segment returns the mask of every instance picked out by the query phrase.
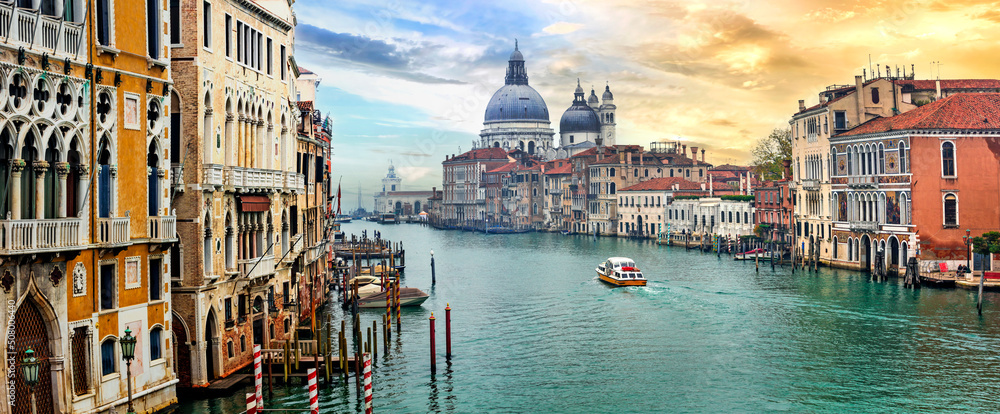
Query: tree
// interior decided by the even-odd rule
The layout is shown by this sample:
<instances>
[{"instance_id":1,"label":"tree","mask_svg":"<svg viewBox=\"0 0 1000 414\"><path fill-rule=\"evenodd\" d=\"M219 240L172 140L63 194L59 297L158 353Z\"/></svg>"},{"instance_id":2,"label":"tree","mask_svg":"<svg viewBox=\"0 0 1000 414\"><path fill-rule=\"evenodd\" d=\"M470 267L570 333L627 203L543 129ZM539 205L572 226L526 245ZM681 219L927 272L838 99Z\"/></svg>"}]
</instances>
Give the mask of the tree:
<instances>
[{"instance_id":1,"label":"tree","mask_svg":"<svg viewBox=\"0 0 1000 414\"><path fill-rule=\"evenodd\" d=\"M992 231L983 233L981 237L974 237L972 241L973 247L972 252L983 255L1000 253L1000 232Z\"/></svg>"},{"instance_id":2,"label":"tree","mask_svg":"<svg viewBox=\"0 0 1000 414\"><path fill-rule=\"evenodd\" d=\"M773 180L781 178L783 169L782 160L791 159L792 153L791 133L790 129L774 129L768 136L758 140L751 153L753 158L751 165L753 172L760 178L764 180Z\"/></svg>"}]
</instances>

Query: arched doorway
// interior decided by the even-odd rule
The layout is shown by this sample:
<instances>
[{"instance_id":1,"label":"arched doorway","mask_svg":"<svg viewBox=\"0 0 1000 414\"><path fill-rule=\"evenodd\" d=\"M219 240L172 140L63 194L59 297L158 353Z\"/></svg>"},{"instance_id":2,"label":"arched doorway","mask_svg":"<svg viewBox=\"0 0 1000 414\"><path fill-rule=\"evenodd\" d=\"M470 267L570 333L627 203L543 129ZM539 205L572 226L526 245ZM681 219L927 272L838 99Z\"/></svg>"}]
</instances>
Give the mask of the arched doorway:
<instances>
[{"instance_id":1,"label":"arched doorway","mask_svg":"<svg viewBox=\"0 0 1000 414\"><path fill-rule=\"evenodd\" d=\"M894 236L889 238L889 250L888 254L889 258L889 268L890 272L898 272L899 266L900 266L899 245L898 239Z\"/></svg>"},{"instance_id":2,"label":"arched doorway","mask_svg":"<svg viewBox=\"0 0 1000 414\"><path fill-rule=\"evenodd\" d=\"M860 246L859 255L861 267L863 271L871 271L871 241L869 236L865 234L862 238Z\"/></svg>"},{"instance_id":3,"label":"arched doorway","mask_svg":"<svg viewBox=\"0 0 1000 414\"><path fill-rule=\"evenodd\" d=\"M15 401L30 401L29 389L21 373L20 364L28 347L32 349L36 358L40 361L39 374L39 383L34 386L34 394L37 413L48 413L55 412L52 396L53 392L52 378L49 359L52 355L49 347L50 343L47 325L41 311L33 301L25 300L15 314L15 320L14 357L18 366L15 375ZM15 404L13 408L13 414L32 414L31 406L27 404Z\"/></svg>"},{"instance_id":4,"label":"arched doorway","mask_svg":"<svg viewBox=\"0 0 1000 414\"><path fill-rule=\"evenodd\" d=\"M186 328L178 315L174 312L172 323L174 359L175 366L174 368L179 380L179 386L183 388L188 388L192 386L191 377L191 366L189 341Z\"/></svg>"},{"instance_id":5,"label":"arched doorway","mask_svg":"<svg viewBox=\"0 0 1000 414\"><path fill-rule=\"evenodd\" d=\"M642 216L640 215L638 216L637 217L636 225L635 227L636 231L640 232L640 233L644 231L644 229L642 221Z\"/></svg>"},{"instance_id":6,"label":"arched doorway","mask_svg":"<svg viewBox=\"0 0 1000 414\"><path fill-rule=\"evenodd\" d=\"M209 381L217 379L219 374L216 368L215 360L218 353L218 345L215 340L217 329L216 316L213 308L209 313L208 317L206 321L206 326L204 335L204 339L206 346L205 359L207 379Z\"/></svg>"},{"instance_id":7,"label":"arched doorway","mask_svg":"<svg viewBox=\"0 0 1000 414\"><path fill-rule=\"evenodd\" d=\"M403 204L399 201L397 201L394 206L394 213L397 215L401 215L403 210L402 205Z\"/></svg>"}]
</instances>

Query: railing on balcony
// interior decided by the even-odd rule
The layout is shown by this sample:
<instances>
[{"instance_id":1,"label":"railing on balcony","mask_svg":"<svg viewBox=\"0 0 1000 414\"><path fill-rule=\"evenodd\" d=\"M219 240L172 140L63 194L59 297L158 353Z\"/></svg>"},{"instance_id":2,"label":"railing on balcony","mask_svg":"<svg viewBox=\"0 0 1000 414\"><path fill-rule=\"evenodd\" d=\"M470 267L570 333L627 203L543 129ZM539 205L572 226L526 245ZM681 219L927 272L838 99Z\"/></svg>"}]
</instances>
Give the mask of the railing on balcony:
<instances>
[{"instance_id":1,"label":"railing on balcony","mask_svg":"<svg viewBox=\"0 0 1000 414\"><path fill-rule=\"evenodd\" d=\"M97 218L97 244L118 245L130 242L130 217L125 217L103 218Z\"/></svg>"},{"instance_id":2,"label":"railing on balcony","mask_svg":"<svg viewBox=\"0 0 1000 414\"><path fill-rule=\"evenodd\" d=\"M0 251L11 253L66 249L81 246L81 232L82 220L78 218L64 218L62 219L15 220L6 220L0 221Z\"/></svg>"},{"instance_id":3,"label":"railing on balcony","mask_svg":"<svg viewBox=\"0 0 1000 414\"><path fill-rule=\"evenodd\" d=\"M807 191L818 191L820 188L820 184L818 179L802 179L801 184L802 188Z\"/></svg>"},{"instance_id":4,"label":"railing on balcony","mask_svg":"<svg viewBox=\"0 0 1000 414\"><path fill-rule=\"evenodd\" d=\"M275 268L275 259L273 255L268 255L266 256L241 260L239 262L241 276L245 276L252 279L262 277L267 275L274 274Z\"/></svg>"},{"instance_id":5,"label":"railing on balcony","mask_svg":"<svg viewBox=\"0 0 1000 414\"><path fill-rule=\"evenodd\" d=\"M874 232L878 231L879 227L879 222L861 221L850 221L849 224L851 231L862 232Z\"/></svg>"},{"instance_id":6,"label":"railing on balcony","mask_svg":"<svg viewBox=\"0 0 1000 414\"><path fill-rule=\"evenodd\" d=\"M875 188L877 183L876 177L872 176L853 176L847 178L847 183L849 187L854 188Z\"/></svg>"},{"instance_id":7,"label":"railing on balcony","mask_svg":"<svg viewBox=\"0 0 1000 414\"><path fill-rule=\"evenodd\" d=\"M60 18L40 14L38 10L15 7L13 2L0 2L0 37L4 38L6 42L32 49L45 49L58 54L79 56L84 50L84 27L82 23L67 22Z\"/></svg>"},{"instance_id":8,"label":"railing on balcony","mask_svg":"<svg viewBox=\"0 0 1000 414\"><path fill-rule=\"evenodd\" d=\"M176 239L176 216L156 216L148 218L149 239L164 241Z\"/></svg>"},{"instance_id":9,"label":"railing on balcony","mask_svg":"<svg viewBox=\"0 0 1000 414\"><path fill-rule=\"evenodd\" d=\"M239 167L224 167L223 177L225 185L234 187L235 190L242 191L272 190L277 191L290 191L297 188L304 189L304 183L296 187L296 180L302 181L303 176L300 174L275 170Z\"/></svg>"},{"instance_id":10,"label":"railing on balcony","mask_svg":"<svg viewBox=\"0 0 1000 414\"><path fill-rule=\"evenodd\" d=\"M207 186L220 186L224 185L224 181L223 166L218 164L203 164L203 184Z\"/></svg>"}]
</instances>

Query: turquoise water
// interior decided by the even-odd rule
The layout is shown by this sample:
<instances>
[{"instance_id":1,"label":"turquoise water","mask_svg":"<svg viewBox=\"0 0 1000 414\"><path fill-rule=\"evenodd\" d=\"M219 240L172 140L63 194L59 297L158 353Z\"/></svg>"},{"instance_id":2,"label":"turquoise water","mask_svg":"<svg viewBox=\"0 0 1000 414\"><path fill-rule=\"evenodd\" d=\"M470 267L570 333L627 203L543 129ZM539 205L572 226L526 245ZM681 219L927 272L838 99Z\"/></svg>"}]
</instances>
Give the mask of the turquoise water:
<instances>
[{"instance_id":1,"label":"turquoise water","mask_svg":"<svg viewBox=\"0 0 1000 414\"><path fill-rule=\"evenodd\" d=\"M640 413L651 412L994 412L1000 410L1000 329L997 325L1000 297L988 294L983 318L975 313L975 293L963 290L905 289L894 279L887 283L871 283L867 277L853 272L825 269L812 274L762 265L758 274L753 264L642 242L552 234L489 235L432 229L415 225L381 226L363 221L343 225L347 233L379 229L385 238L403 242L407 252L405 284L428 291L432 296L421 308L403 310L403 334L394 336L390 354L380 350L373 380L375 412L453 412ZM610 288L596 280L594 267L609 256L631 256L650 281L647 287ZM321 385L321 413L362 411L353 384ZM182 402L179 413L234 413L242 411L242 393L230 397ZM269 407L305 408L306 390L300 386L278 386ZM438 371L434 377L429 374L428 318L433 310L438 320ZM444 359L444 309L447 302L452 306L453 356L450 366ZM437 284L430 286L429 250L435 250ZM381 317L380 310L361 311L365 327ZM343 315L337 307L331 310L338 324Z\"/></svg>"}]
</instances>

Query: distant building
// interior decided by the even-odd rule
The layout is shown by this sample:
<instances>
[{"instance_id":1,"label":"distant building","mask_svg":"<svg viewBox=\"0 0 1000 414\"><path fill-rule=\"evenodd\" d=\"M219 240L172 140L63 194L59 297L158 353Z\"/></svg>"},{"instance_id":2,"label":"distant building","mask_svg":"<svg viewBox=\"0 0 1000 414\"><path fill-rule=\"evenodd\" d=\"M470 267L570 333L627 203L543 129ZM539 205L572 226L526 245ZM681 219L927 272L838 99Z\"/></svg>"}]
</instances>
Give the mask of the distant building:
<instances>
[{"instance_id":1,"label":"distant building","mask_svg":"<svg viewBox=\"0 0 1000 414\"><path fill-rule=\"evenodd\" d=\"M423 211L426 211L426 203L428 198L433 196L433 191L403 191L402 184L402 178L396 174L394 165L390 165L387 174L382 180L382 191L375 194L374 212L377 214L386 213L392 213L405 216L416 215Z\"/></svg>"}]
</instances>

